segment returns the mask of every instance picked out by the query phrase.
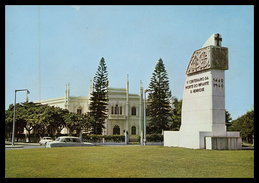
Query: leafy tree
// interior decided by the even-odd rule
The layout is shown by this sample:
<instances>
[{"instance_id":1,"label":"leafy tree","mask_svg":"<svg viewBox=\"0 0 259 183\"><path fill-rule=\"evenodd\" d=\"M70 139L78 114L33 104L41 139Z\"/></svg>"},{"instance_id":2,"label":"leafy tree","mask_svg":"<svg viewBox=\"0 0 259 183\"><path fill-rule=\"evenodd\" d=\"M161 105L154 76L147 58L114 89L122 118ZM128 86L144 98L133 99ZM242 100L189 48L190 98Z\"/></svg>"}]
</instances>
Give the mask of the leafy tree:
<instances>
[{"instance_id":1,"label":"leafy tree","mask_svg":"<svg viewBox=\"0 0 259 183\"><path fill-rule=\"evenodd\" d=\"M179 131L181 124L181 112L182 104L182 100L177 101L179 100L175 97L173 100L173 106L175 107L173 107L171 119L172 121L170 128L171 130L175 131Z\"/></svg>"},{"instance_id":2,"label":"leafy tree","mask_svg":"<svg viewBox=\"0 0 259 183\"><path fill-rule=\"evenodd\" d=\"M70 131L70 134L72 134L74 130L76 130L76 134L79 135L82 128L88 131L88 129L90 126L91 122L95 121L94 120L93 117L88 114L79 114L71 112L68 112L64 117L67 129L68 127Z\"/></svg>"},{"instance_id":3,"label":"leafy tree","mask_svg":"<svg viewBox=\"0 0 259 183\"><path fill-rule=\"evenodd\" d=\"M35 115L37 110L39 106L40 105L32 102L26 102L21 104L17 103L16 105L16 109L15 114L16 112L15 123L15 136L18 137L19 136L16 135L23 133L24 129L25 128L28 132L30 135L30 132L33 128L34 126L34 132L38 122L38 120L35 120ZM13 115L13 113L14 107L12 103L6 111L5 110L6 131L7 129L6 134L9 133L9 136L12 131ZM17 138L17 142L18 140L18 138Z\"/></svg>"},{"instance_id":4,"label":"leafy tree","mask_svg":"<svg viewBox=\"0 0 259 183\"><path fill-rule=\"evenodd\" d=\"M92 95L90 99L91 100L89 110L90 108L90 115L94 117L94 121L92 124L92 126L94 134L101 134L101 129L105 128L104 124L107 117L108 105L108 94L107 90L108 86L108 73L104 58L102 57L99 64L98 69L96 73L93 81L94 85L94 89L92 93L90 94Z\"/></svg>"},{"instance_id":5,"label":"leafy tree","mask_svg":"<svg viewBox=\"0 0 259 183\"><path fill-rule=\"evenodd\" d=\"M8 109L6 110L5 111L5 138L6 136L8 140L8 137L10 137L12 132L13 118L13 112L14 108L13 104L10 104Z\"/></svg>"},{"instance_id":6,"label":"leafy tree","mask_svg":"<svg viewBox=\"0 0 259 183\"><path fill-rule=\"evenodd\" d=\"M57 132L56 136L59 136L64 127L66 127L65 119L65 115L70 112L66 109L64 109L57 107L59 108L55 108L55 113L54 117L55 121L54 128Z\"/></svg>"},{"instance_id":7,"label":"leafy tree","mask_svg":"<svg viewBox=\"0 0 259 183\"><path fill-rule=\"evenodd\" d=\"M26 121L25 128L27 130L29 135L28 136L29 141L31 141L30 138L30 132L33 130L35 132L36 130L39 126L40 120L39 122L38 117L40 113L40 109L42 106L41 104L30 102L24 102L26 103L22 103L23 108L22 109L21 113L23 114L23 117L25 120ZM36 132L35 134L34 132L34 137L36 134Z\"/></svg>"},{"instance_id":8,"label":"leafy tree","mask_svg":"<svg viewBox=\"0 0 259 183\"><path fill-rule=\"evenodd\" d=\"M69 128L70 132L71 135L75 129L76 131L77 129L77 134L81 129L81 125L82 119L80 114L72 113L74 112L69 112L65 117L66 127Z\"/></svg>"},{"instance_id":9,"label":"leafy tree","mask_svg":"<svg viewBox=\"0 0 259 183\"><path fill-rule=\"evenodd\" d=\"M67 109L63 109L59 107L50 106L44 105L42 105L41 108L42 112L41 112L39 117L41 128L41 133L44 134L44 130L48 131L48 134L59 136L62 130L66 125L64 117L69 112Z\"/></svg>"},{"instance_id":10,"label":"leafy tree","mask_svg":"<svg viewBox=\"0 0 259 183\"><path fill-rule=\"evenodd\" d=\"M169 79L168 79L166 70L163 62L161 58L160 58L157 63L155 67L155 69L152 75L151 81L149 85L149 90L150 92L148 96L148 103L150 111L149 116L150 114L150 120L149 125L151 134L152 133L161 133L164 128L164 130L169 129L169 127L168 123L170 122L171 112L171 108L170 104L171 94L169 87Z\"/></svg>"},{"instance_id":11,"label":"leafy tree","mask_svg":"<svg viewBox=\"0 0 259 183\"><path fill-rule=\"evenodd\" d=\"M24 110L23 105L18 103L17 105L16 103L16 109L15 124L15 135L17 138L17 142L18 140L18 134L22 134L24 129L24 127L26 124L26 115L24 114Z\"/></svg>"},{"instance_id":12,"label":"leafy tree","mask_svg":"<svg viewBox=\"0 0 259 183\"><path fill-rule=\"evenodd\" d=\"M22 104L17 103L16 106L16 120L15 118L16 123L15 128L16 126L15 132L16 132L15 136L18 137L17 135L24 132L24 127L28 132L29 136L28 134L29 141L31 141L30 136L32 130L35 138L36 134L43 135L44 135L46 131L47 133L52 135L53 136L55 132L57 136L58 135L59 135L61 131L66 125L65 121L64 120L64 115L69 112L68 111L68 110L57 107L49 106L31 102L20 103ZM12 132L13 115L13 111L14 107L12 103L9 107L9 109L5 111L5 121L6 127L5 126L6 133L5 131L6 136Z\"/></svg>"},{"instance_id":13,"label":"leafy tree","mask_svg":"<svg viewBox=\"0 0 259 183\"><path fill-rule=\"evenodd\" d=\"M95 120L93 116L90 116L90 114L82 114L83 116L82 126L81 124L83 130L84 129L85 131L89 131L89 128L92 128L90 127L94 125L92 124L96 121Z\"/></svg>"},{"instance_id":14,"label":"leafy tree","mask_svg":"<svg viewBox=\"0 0 259 183\"><path fill-rule=\"evenodd\" d=\"M243 140L247 139L249 141L247 142L252 142L253 137L252 137L254 134L254 109L249 110L251 111L247 111L247 113L236 119L231 122L231 125L230 125L228 130L233 131L240 131L240 134Z\"/></svg>"},{"instance_id":15,"label":"leafy tree","mask_svg":"<svg viewBox=\"0 0 259 183\"><path fill-rule=\"evenodd\" d=\"M37 119L38 123L39 133L42 135L46 134L45 133L45 131L52 136L56 135L55 134L55 130L54 127L55 123L54 114L54 110L55 110L53 106L43 105L41 105L39 111L36 115L35 119Z\"/></svg>"}]
</instances>

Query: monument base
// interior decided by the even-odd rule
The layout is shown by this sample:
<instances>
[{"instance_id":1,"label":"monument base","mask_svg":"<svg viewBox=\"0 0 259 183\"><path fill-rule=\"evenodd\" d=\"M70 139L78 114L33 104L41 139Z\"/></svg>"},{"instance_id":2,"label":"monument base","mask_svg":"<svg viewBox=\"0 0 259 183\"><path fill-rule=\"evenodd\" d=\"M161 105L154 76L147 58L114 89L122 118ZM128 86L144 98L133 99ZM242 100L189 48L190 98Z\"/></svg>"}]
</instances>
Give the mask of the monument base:
<instances>
[{"instance_id":1,"label":"monument base","mask_svg":"<svg viewBox=\"0 0 259 183\"><path fill-rule=\"evenodd\" d=\"M205 149L209 149L226 150L241 150L242 148L241 141L241 137L205 137Z\"/></svg>"},{"instance_id":2,"label":"monument base","mask_svg":"<svg viewBox=\"0 0 259 183\"><path fill-rule=\"evenodd\" d=\"M240 135L239 137L239 132L227 132L226 131L225 136L211 136L212 134L211 132L201 131L194 136L194 135L191 137L184 133L181 133L181 131L164 131L164 146L171 147L181 147L197 149L203 149L230 150L241 150L242 148L242 143ZM195 142L199 142L200 143L195 143Z\"/></svg>"}]
</instances>

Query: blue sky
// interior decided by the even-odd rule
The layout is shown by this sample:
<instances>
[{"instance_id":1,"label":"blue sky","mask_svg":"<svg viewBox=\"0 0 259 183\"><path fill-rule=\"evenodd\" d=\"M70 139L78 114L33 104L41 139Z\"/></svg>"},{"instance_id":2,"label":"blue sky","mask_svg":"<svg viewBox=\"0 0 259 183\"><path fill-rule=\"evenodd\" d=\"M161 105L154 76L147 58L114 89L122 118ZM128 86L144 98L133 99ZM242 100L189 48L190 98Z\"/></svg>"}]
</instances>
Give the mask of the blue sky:
<instances>
[{"instance_id":1,"label":"blue sky","mask_svg":"<svg viewBox=\"0 0 259 183\"><path fill-rule=\"evenodd\" d=\"M39 44L40 46L41 100L46 99L65 96L65 84L70 83L70 95L75 96L88 96L90 79L94 77L101 57L105 58L108 70L109 83L110 87L126 88L126 75L129 74L130 88L130 93L138 93L141 79L144 87L148 87L155 65L160 57L163 61L167 71L173 96L182 99L187 66L194 51L201 48L208 38L214 33L220 33L223 39L222 46L229 48L229 69L225 73L225 84L226 108L234 119L250 110L254 103L254 6L248 6L39 6L6 6L5 11L5 110L14 100L14 90L26 88L30 90L29 101L39 101ZM26 92L17 92L17 102L24 102L26 98Z\"/></svg>"}]
</instances>

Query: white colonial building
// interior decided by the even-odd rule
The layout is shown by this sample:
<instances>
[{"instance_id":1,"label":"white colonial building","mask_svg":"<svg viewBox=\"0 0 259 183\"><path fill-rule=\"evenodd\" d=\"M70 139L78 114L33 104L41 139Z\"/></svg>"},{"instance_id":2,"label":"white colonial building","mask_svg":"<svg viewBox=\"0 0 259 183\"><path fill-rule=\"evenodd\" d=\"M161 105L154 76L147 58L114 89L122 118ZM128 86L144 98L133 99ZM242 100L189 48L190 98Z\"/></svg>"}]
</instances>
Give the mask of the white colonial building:
<instances>
[{"instance_id":1,"label":"white colonial building","mask_svg":"<svg viewBox=\"0 0 259 183\"><path fill-rule=\"evenodd\" d=\"M129 81L127 76L127 81L126 88L108 88L108 94L109 98L108 107L108 117L105 124L105 129L103 129L103 135L111 135L118 134L123 135L127 130L129 137L129 139L133 141L143 130L144 114L143 92L143 88L141 80L140 83L139 94L129 94ZM62 108L67 109L71 112L80 113L85 113L89 112L90 100L91 93L93 90L93 86L91 82L90 85L88 96L82 96L76 97L70 96L70 85L66 86L65 92L65 96L57 98L49 99L45 100L37 101L37 103L46 104L53 106ZM63 129L61 133L67 133L67 129Z\"/></svg>"}]
</instances>

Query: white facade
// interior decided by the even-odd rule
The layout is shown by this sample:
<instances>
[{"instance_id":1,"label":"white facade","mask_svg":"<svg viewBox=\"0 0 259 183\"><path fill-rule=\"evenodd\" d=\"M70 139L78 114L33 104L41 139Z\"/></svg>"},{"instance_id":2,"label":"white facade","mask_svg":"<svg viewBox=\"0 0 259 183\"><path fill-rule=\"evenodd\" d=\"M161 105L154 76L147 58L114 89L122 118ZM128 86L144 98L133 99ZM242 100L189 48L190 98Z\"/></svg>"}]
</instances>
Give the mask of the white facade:
<instances>
[{"instance_id":1,"label":"white facade","mask_svg":"<svg viewBox=\"0 0 259 183\"><path fill-rule=\"evenodd\" d=\"M106 129L103 129L103 135L109 135L118 134L123 135L127 130L130 140L136 139L137 135L139 135L143 129L143 113L144 115L143 108L144 108L143 103L143 91L142 82L140 82L139 94L129 94L129 82L127 78L126 88L108 88L108 94L109 98L108 107L108 117L105 124ZM68 83L68 87L66 84L65 96L57 98L49 99L45 100L37 101L37 103L46 104L53 106L62 108L67 109L71 112L80 113L85 113L89 112L90 100L90 95L93 90L92 83L89 90L88 96L82 96L76 97L70 96L70 87ZM63 129L61 133L67 133L67 129Z\"/></svg>"}]
</instances>

